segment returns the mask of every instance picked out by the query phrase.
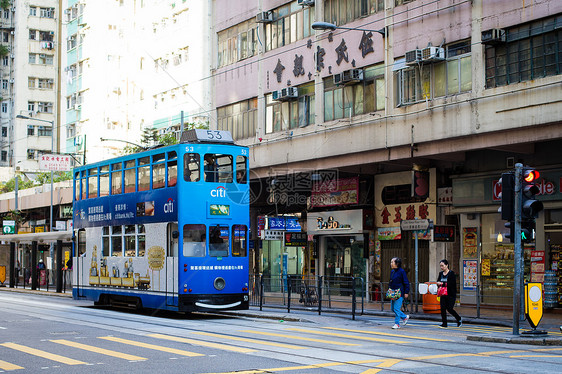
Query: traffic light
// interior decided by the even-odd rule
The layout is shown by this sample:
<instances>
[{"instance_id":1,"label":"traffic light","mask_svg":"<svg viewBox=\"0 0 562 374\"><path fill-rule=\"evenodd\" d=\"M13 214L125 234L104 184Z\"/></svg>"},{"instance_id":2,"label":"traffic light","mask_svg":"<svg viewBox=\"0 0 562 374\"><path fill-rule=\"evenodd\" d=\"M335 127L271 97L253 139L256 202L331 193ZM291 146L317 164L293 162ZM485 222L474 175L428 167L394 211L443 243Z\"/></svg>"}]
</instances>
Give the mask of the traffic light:
<instances>
[{"instance_id":1,"label":"traffic light","mask_svg":"<svg viewBox=\"0 0 562 374\"><path fill-rule=\"evenodd\" d=\"M535 228L536 226L534 221L523 221L521 224L521 240L523 243L528 242L533 242L535 239Z\"/></svg>"},{"instance_id":2,"label":"traffic light","mask_svg":"<svg viewBox=\"0 0 562 374\"><path fill-rule=\"evenodd\" d=\"M513 243L515 242L514 237L515 239L515 222L513 221L509 221L504 224L505 227L509 229L509 234L505 234L504 237Z\"/></svg>"},{"instance_id":3,"label":"traffic light","mask_svg":"<svg viewBox=\"0 0 562 374\"><path fill-rule=\"evenodd\" d=\"M535 200L535 195L540 192L539 188L534 184L540 175L539 172L531 168L526 167L523 170L521 185L522 200L521 213L521 222L530 221L534 221L540 211L542 211L544 207L542 202Z\"/></svg>"},{"instance_id":4,"label":"traffic light","mask_svg":"<svg viewBox=\"0 0 562 374\"><path fill-rule=\"evenodd\" d=\"M498 183L501 185L502 190L499 196L501 199L501 208L500 206L501 217L503 220L512 221L514 220L514 197L515 177L513 172L509 172L507 173L503 173Z\"/></svg>"}]
</instances>

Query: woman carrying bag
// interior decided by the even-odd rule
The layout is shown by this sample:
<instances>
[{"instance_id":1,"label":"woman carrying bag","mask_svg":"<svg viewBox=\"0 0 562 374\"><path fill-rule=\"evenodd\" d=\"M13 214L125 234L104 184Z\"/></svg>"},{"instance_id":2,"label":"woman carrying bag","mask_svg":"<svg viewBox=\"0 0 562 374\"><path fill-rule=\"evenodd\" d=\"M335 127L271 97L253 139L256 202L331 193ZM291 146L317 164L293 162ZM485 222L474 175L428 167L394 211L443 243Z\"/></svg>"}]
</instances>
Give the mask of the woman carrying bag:
<instances>
[{"instance_id":1,"label":"woman carrying bag","mask_svg":"<svg viewBox=\"0 0 562 374\"><path fill-rule=\"evenodd\" d=\"M404 298L407 298L410 288L409 282L406 273L401 267L402 262L400 258L396 257L391 260L391 274L389 284L389 289L386 297L391 299L391 307L395 315L395 323L391 329L400 329L400 319L403 319L403 325L405 326L408 322L410 316L403 313L401 309Z\"/></svg>"},{"instance_id":2,"label":"woman carrying bag","mask_svg":"<svg viewBox=\"0 0 562 374\"><path fill-rule=\"evenodd\" d=\"M462 319L454 309L456 298L456 277L454 272L449 269L449 262L444 258L440 263L441 272L438 274L437 285L439 286L437 295L440 299L440 304L442 323L439 327L443 328L447 328L447 311L457 320L457 327L462 326Z\"/></svg>"}]
</instances>

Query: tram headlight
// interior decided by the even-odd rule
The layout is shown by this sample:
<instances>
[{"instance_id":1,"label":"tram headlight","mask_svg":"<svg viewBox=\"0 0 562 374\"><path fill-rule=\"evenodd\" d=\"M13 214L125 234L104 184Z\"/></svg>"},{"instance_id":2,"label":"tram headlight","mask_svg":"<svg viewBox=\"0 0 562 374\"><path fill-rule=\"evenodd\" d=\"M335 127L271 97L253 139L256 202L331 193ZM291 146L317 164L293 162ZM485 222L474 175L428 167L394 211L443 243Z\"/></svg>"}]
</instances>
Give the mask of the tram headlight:
<instances>
[{"instance_id":1,"label":"tram headlight","mask_svg":"<svg viewBox=\"0 0 562 374\"><path fill-rule=\"evenodd\" d=\"M215 289L219 290L220 291L224 289L226 285L226 284L225 280L221 277L217 277L214 281L213 286L214 284Z\"/></svg>"}]
</instances>

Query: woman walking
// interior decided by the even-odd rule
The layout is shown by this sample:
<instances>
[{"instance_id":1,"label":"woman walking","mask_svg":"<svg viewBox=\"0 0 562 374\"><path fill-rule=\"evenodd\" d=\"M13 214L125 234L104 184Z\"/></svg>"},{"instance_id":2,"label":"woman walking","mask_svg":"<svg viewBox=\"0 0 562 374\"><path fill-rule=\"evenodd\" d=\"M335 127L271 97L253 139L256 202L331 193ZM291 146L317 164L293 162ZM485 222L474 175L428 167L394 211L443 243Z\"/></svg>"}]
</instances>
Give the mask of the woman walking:
<instances>
[{"instance_id":1,"label":"woman walking","mask_svg":"<svg viewBox=\"0 0 562 374\"><path fill-rule=\"evenodd\" d=\"M446 291L445 295L440 295L444 290L441 292L437 291L440 298L440 304L442 323L439 327L446 328L448 327L447 322L447 311L457 320L457 327L462 326L462 319L454 309L456 298L456 280L455 273L449 269L449 262L444 258L440 263L441 272L438 274L437 284L440 288L443 287Z\"/></svg>"},{"instance_id":2,"label":"woman walking","mask_svg":"<svg viewBox=\"0 0 562 374\"><path fill-rule=\"evenodd\" d=\"M391 329L400 329L400 321L402 318L404 327L407 324L410 317L402 312L401 309L404 299L407 298L410 290L410 285L405 271L401 268L402 262L400 258L396 257L391 260L391 273L389 285L389 289L395 290L400 289L400 297L395 300L391 300L391 307L395 315L395 323Z\"/></svg>"}]
</instances>

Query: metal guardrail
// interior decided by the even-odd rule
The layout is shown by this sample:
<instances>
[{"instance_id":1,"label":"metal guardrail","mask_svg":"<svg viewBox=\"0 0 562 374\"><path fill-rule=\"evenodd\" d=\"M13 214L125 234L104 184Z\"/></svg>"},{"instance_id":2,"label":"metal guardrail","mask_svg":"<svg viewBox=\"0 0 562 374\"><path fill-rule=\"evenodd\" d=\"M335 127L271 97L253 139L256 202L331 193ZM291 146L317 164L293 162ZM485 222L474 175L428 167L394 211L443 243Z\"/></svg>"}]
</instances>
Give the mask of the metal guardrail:
<instances>
[{"instance_id":1,"label":"metal guardrail","mask_svg":"<svg viewBox=\"0 0 562 374\"><path fill-rule=\"evenodd\" d=\"M259 307L261 311L265 307L277 307L282 306L286 308L289 313L291 309L312 310L317 311L319 315L325 310L349 310L354 320L357 313L364 314L365 301L366 297L364 280L362 278L346 277L303 276L291 275L272 277L260 275L258 276L250 276L250 305Z\"/></svg>"}]
</instances>

